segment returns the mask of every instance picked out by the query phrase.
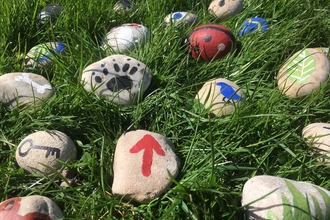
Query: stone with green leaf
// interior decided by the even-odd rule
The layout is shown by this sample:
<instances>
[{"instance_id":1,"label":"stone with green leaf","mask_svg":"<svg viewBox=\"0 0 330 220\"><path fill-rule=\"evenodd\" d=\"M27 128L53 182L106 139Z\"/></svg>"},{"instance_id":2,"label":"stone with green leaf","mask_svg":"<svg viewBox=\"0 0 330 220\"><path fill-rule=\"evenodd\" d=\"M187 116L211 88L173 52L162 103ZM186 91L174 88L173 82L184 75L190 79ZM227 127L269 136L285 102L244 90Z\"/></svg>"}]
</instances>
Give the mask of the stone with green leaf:
<instances>
[{"instance_id":1,"label":"stone with green leaf","mask_svg":"<svg viewBox=\"0 0 330 220\"><path fill-rule=\"evenodd\" d=\"M247 181L243 187L242 200L242 204L246 211L247 219L263 219L282 220L280 219L289 220L306 219L325 220L330 219L330 192L323 188L310 183L291 180L272 176L263 175L259 176L256 176Z\"/></svg>"},{"instance_id":2,"label":"stone with green leaf","mask_svg":"<svg viewBox=\"0 0 330 220\"><path fill-rule=\"evenodd\" d=\"M286 95L291 98L295 98L307 95L318 89L318 88L328 80L330 69L330 62L326 55L321 50L313 48L307 48L297 52L291 57L288 60L280 69L277 77L278 83L278 87L282 93Z\"/></svg>"}]
</instances>

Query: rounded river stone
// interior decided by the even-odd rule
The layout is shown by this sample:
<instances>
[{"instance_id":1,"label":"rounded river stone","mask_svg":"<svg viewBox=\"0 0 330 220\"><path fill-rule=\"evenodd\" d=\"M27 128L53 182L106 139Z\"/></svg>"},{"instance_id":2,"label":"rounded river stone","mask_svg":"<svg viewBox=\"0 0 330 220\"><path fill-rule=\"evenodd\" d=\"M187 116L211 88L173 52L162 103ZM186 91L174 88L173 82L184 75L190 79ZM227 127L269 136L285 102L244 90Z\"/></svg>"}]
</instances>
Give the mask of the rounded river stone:
<instances>
[{"instance_id":1,"label":"rounded river stone","mask_svg":"<svg viewBox=\"0 0 330 220\"><path fill-rule=\"evenodd\" d=\"M278 87L280 91L290 98L295 98L303 96L310 94L317 89L328 80L330 69L330 64L329 60L325 54L321 51L317 49L313 48L309 48L296 52L280 69L277 77L278 83Z\"/></svg>"},{"instance_id":2,"label":"rounded river stone","mask_svg":"<svg viewBox=\"0 0 330 220\"><path fill-rule=\"evenodd\" d=\"M263 176L256 176L248 180L243 187L242 200L242 206L245 206L247 218L246 219L321 219L325 220L330 219L330 192L323 188L306 182L302 182L271 176L261 175Z\"/></svg>"},{"instance_id":3,"label":"rounded river stone","mask_svg":"<svg viewBox=\"0 0 330 220\"><path fill-rule=\"evenodd\" d=\"M59 171L63 167L62 163L56 160L59 160L65 163L70 163L76 160L77 156L76 146L69 136L59 131L55 130L51 130L49 131L39 131L31 134L24 138L19 144L16 150L16 160L19 166L31 173L50 175L54 172L46 167L47 166Z\"/></svg>"},{"instance_id":4,"label":"rounded river stone","mask_svg":"<svg viewBox=\"0 0 330 220\"><path fill-rule=\"evenodd\" d=\"M43 220L62 219L63 215L61 210L54 201L44 196L32 195L33 196L20 197L16 197L8 199L0 203L0 220L18 220L20 219L25 220Z\"/></svg>"},{"instance_id":5,"label":"rounded river stone","mask_svg":"<svg viewBox=\"0 0 330 220\"><path fill-rule=\"evenodd\" d=\"M129 105L142 99L143 94L149 86L151 81L151 77L150 69L142 62L131 57L123 55L112 55L90 65L84 69L82 76L82 82L86 91L92 91L99 95L104 96L109 100L119 105Z\"/></svg>"},{"instance_id":6,"label":"rounded river stone","mask_svg":"<svg viewBox=\"0 0 330 220\"><path fill-rule=\"evenodd\" d=\"M187 12L175 12L170 14L169 14L165 17L164 21L166 26L174 25L179 28L181 29L185 29L190 27L198 23L198 21L197 16L191 13Z\"/></svg>"},{"instance_id":7,"label":"rounded river stone","mask_svg":"<svg viewBox=\"0 0 330 220\"><path fill-rule=\"evenodd\" d=\"M37 68L50 66L53 62L54 56L59 55L63 55L64 53L65 47L63 43L57 42L48 42L46 43L40 44L31 48L29 52L27 54L25 58L25 63L24 67L27 68L33 68L37 67Z\"/></svg>"},{"instance_id":8,"label":"rounded river stone","mask_svg":"<svg viewBox=\"0 0 330 220\"><path fill-rule=\"evenodd\" d=\"M128 52L133 50L137 47L142 46L146 43L149 38L150 33L148 28L140 24L132 23L128 23L117 27L112 28L107 34L106 37L105 42L102 46L103 49L107 50L111 50L112 52L123 53Z\"/></svg>"},{"instance_id":9,"label":"rounded river stone","mask_svg":"<svg viewBox=\"0 0 330 220\"><path fill-rule=\"evenodd\" d=\"M180 161L174 151L174 145L169 139L157 133L143 130L137 130L128 132L122 135L118 140L115 151L113 168L114 174L114 178L112 188L112 192L116 195L126 200L133 200L142 203L147 203L158 197L167 190L168 190L172 183L170 180L169 174L175 178L179 174Z\"/></svg>"},{"instance_id":10,"label":"rounded river stone","mask_svg":"<svg viewBox=\"0 0 330 220\"><path fill-rule=\"evenodd\" d=\"M13 73L8 73L0 76L0 94L1 102L5 104L13 107L18 105L27 104L33 104L38 105L42 103L42 100L48 99L50 97L55 93L50 83L43 76L36 74L32 73L20 72L15 72Z\"/></svg>"},{"instance_id":11,"label":"rounded river stone","mask_svg":"<svg viewBox=\"0 0 330 220\"><path fill-rule=\"evenodd\" d=\"M213 0L210 4L208 9L210 13L216 17L218 21L223 21L228 19L234 16L239 13L243 10L243 1L241 0Z\"/></svg>"},{"instance_id":12,"label":"rounded river stone","mask_svg":"<svg viewBox=\"0 0 330 220\"><path fill-rule=\"evenodd\" d=\"M304 128L302 132L302 136L305 138L307 143L311 144L316 148L314 149L316 154L319 155L318 159L320 162L324 162L329 165L330 165L330 124L328 123L313 123L308 125Z\"/></svg>"},{"instance_id":13,"label":"rounded river stone","mask_svg":"<svg viewBox=\"0 0 330 220\"><path fill-rule=\"evenodd\" d=\"M234 83L226 79L220 78L218 79L209 81L205 83L199 91L195 98L196 99L215 115L219 117L223 115L227 115L233 113L235 109L244 99L244 94L240 87Z\"/></svg>"}]
</instances>

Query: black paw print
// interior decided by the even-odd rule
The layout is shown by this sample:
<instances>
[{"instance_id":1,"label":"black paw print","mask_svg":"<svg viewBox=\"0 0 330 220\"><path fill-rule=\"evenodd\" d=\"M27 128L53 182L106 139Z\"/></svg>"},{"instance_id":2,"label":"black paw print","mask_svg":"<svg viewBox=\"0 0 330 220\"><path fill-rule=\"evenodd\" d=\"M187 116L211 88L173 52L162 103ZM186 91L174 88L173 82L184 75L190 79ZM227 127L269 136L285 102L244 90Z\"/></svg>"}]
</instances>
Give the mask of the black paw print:
<instances>
[{"instance_id":1,"label":"black paw print","mask_svg":"<svg viewBox=\"0 0 330 220\"><path fill-rule=\"evenodd\" d=\"M113 75L115 76L108 81L107 81L105 85L111 92L117 92L121 90L129 90L133 87L133 82L130 76L128 75L133 75L138 71L138 67L134 66L130 66L132 65L128 63L125 63L121 68L118 63L114 63L113 67L114 71L114 73L110 72L105 66L105 64L101 64L102 71L105 76L109 74ZM98 76L94 77L95 82L100 83L102 83L102 77ZM117 74L122 73L120 72L128 74L122 76ZM127 60L128 62L132 59L128 58ZM95 75L95 72L92 72L92 75ZM140 66L139 62L136 66ZM115 62L115 59L112 60Z\"/></svg>"}]
</instances>

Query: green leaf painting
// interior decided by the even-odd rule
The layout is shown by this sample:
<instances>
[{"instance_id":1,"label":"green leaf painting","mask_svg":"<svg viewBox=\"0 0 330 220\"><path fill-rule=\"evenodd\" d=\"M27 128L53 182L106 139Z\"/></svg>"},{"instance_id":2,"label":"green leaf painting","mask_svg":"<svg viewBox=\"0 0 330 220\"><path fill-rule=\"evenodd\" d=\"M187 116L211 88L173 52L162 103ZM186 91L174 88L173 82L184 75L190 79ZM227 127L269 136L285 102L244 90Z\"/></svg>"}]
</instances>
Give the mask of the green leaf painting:
<instances>
[{"instance_id":1,"label":"green leaf painting","mask_svg":"<svg viewBox=\"0 0 330 220\"><path fill-rule=\"evenodd\" d=\"M298 84L303 84L310 76L314 71L316 67L316 62L313 56L305 49L294 58L288 65L287 70L288 78Z\"/></svg>"},{"instance_id":2,"label":"green leaf painting","mask_svg":"<svg viewBox=\"0 0 330 220\"><path fill-rule=\"evenodd\" d=\"M282 198L283 212L282 216L278 217L272 210L268 210L267 214L267 218L273 220L278 219L289 220L306 219L325 220L330 219L330 204L330 198L324 191L317 187L314 187L320 194L324 202L326 209L325 216L322 212L319 202L315 196L310 195L311 203L313 203L315 211L315 216L312 216L312 213L310 209L309 197L303 195L294 185L294 184L289 181L285 180L287 186L293 197L292 204L283 192L281 195Z\"/></svg>"}]
</instances>

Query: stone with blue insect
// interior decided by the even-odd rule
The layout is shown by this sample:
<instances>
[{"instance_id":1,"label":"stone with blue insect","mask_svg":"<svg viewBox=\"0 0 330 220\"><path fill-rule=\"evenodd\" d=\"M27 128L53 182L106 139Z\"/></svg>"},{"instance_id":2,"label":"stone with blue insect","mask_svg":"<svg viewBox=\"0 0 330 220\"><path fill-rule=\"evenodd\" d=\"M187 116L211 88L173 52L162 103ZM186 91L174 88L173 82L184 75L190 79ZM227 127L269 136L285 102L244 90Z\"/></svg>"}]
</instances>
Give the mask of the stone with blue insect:
<instances>
[{"instance_id":1,"label":"stone with blue insect","mask_svg":"<svg viewBox=\"0 0 330 220\"><path fill-rule=\"evenodd\" d=\"M237 107L244 99L244 94L240 87L233 82L229 80L222 78L217 79L209 81L205 83L199 91L195 98L202 104L204 105L204 107L210 111L215 115L219 117L223 115L227 115L233 113Z\"/></svg>"},{"instance_id":2,"label":"stone with blue insect","mask_svg":"<svg viewBox=\"0 0 330 220\"><path fill-rule=\"evenodd\" d=\"M48 99L54 94L54 90L48 80L42 76L37 74L26 72L14 72L12 73L8 73L0 76L0 101L6 105L13 107L21 106L26 105L36 106L41 104Z\"/></svg>"},{"instance_id":3,"label":"stone with blue insect","mask_svg":"<svg viewBox=\"0 0 330 220\"><path fill-rule=\"evenodd\" d=\"M109 56L86 67L83 71L81 82L83 83L86 91L90 91L104 97L115 104L122 105L130 105L135 103L141 101L144 93L150 85L152 76L149 68L142 62L134 58L124 55L117 54L115 55Z\"/></svg>"},{"instance_id":4,"label":"stone with blue insect","mask_svg":"<svg viewBox=\"0 0 330 220\"><path fill-rule=\"evenodd\" d=\"M186 12L176 12L169 14L165 17L164 21L166 26L168 26L172 25L180 29L186 29L198 23L198 19L196 15L192 13Z\"/></svg>"},{"instance_id":5,"label":"stone with blue insect","mask_svg":"<svg viewBox=\"0 0 330 220\"><path fill-rule=\"evenodd\" d=\"M223 21L228 19L243 11L244 6L242 0L213 0L210 4L208 8L209 12L214 16L216 17L218 21Z\"/></svg>"},{"instance_id":6,"label":"stone with blue insect","mask_svg":"<svg viewBox=\"0 0 330 220\"><path fill-rule=\"evenodd\" d=\"M71 138L64 133L56 130L50 130L48 131L38 131L31 134L25 137L19 144L16 150L16 154L15 155L18 165L28 172L35 174L39 174L50 175L54 173L54 171L59 171L65 173L67 173L66 169L62 169L64 168L63 164L69 164L75 161L77 157L77 152L76 147L74 143Z\"/></svg>"},{"instance_id":7,"label":"stone with blue insect","mask_svg":"<svg viewBox=\"0 0 330 220\"><path fill-rule=\"evenodd\" d=\"M259 176L256 176L248 180L244 185L242 195L242 205L246 211L246 219L311 219L326 220L330 219L330 192L324 188L307 182L298 181L272 176L263 175Z\"/></svg>"},{"instance_id":8,"label":"stone with blue insect","mask_svg":"<svg viewBox=\"0 0 330 220\"><path fill-rule=\"evenodd\" d=\"M42 25L51 23L55 23L58 18L62 12L62 6L58 4L48 4L41 10L37 16L37 23L38 25Z\"/></svg>"},{"instance_id":9,"label":"stone with blue insect","mask_svg":"<svg viewBox=\"0 0 330 220\"><path fill-rule=\"evenodd\" d=\"M263 33L269 30L269 26L267 22L264 18L258 17L254 17L244 21L243 24L242 24L238 34L239 37L243 37L245 35L252 33L259 32Z\"/></svg>"},{"instance_id":10,"label":"stone with blue insect","mask_svg":"<svg viewBox=\"0 0 330 220\"><path fill-rule=\"evenodd\" d=\"M313 146L313 152L319 162L323 163L327 165L330 165L330 123L312 123L303 128L302 135L306 142L308 144Z\"/></svg>"},{"instance_id":11,"label":"stone with blue insect","mask_svg":"<svg viewBox=\"0 0 330 220\"><path fill-rule=\"evenodd\" d=\"M25 62L24 67L28 69L32 69L36 68L47 67L51 66L57 58L59 56L64 54L65 50L65 46L63 43L59 42L46 42L48 43L43 43L35 46L30 49L25 58Z\"/></svg>"},{"instance_id":12,"label":"stone with blue insect","mask_svg":"<svg viewBox=\"0 0 330 220\"><path fill-rule=\"evenodd\" d=\"M326 55L321 51L317 49L313 48L307 48L297 52L288 59L285 64L281 67L277 76L278 86L279 90L289 98L296 98L311 94L313 91L317 90L327 81L329 77L330 67L330 62Z\"/></svg>"}]
</instances>

